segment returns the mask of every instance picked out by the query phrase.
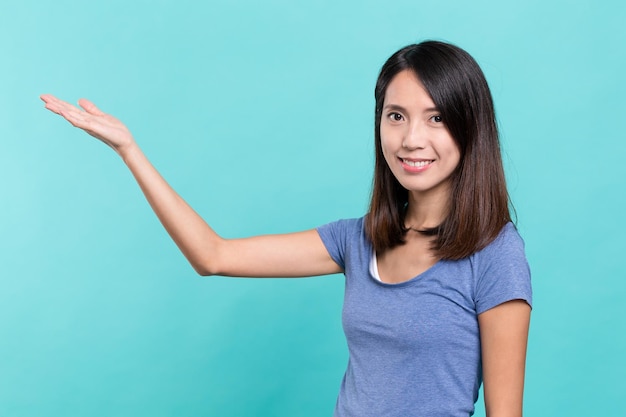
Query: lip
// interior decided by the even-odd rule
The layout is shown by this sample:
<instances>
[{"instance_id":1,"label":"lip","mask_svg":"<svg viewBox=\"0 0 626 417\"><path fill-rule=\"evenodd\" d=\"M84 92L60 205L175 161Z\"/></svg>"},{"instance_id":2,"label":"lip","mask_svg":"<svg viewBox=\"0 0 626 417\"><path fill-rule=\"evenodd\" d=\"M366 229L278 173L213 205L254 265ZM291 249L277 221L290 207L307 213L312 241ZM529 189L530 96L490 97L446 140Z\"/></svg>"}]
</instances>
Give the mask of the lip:
<instances>
[{"instance_id":1,"label":"lip","mask_svg":"<svg viewBox=\"0 0 626 417\"><path fill-rule=\"evenodd\" d=\"M411 173L420 173L425 171L430 168L435 161L434 159L414 158L406 158L398 157L399 162L404 170Z\"/></svg>"}]
</instances>

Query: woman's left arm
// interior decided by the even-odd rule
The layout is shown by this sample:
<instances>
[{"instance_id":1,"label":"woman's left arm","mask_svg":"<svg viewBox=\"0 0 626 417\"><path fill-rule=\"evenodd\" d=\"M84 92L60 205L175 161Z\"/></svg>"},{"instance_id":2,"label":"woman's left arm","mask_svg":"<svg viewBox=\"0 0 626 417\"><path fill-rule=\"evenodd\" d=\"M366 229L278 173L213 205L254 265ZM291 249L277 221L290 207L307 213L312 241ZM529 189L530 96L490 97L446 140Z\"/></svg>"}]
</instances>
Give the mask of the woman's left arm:
<instances>
[{"instance_id":1,"label":"woman's left arm","mask_svg":"<svg viewBox=\"0 0 626 417\"><path fill-rule=\"evenodd\" d=\"M524 378L528 334L531 308L524 300L511 300L481 313L478 317L481 341L485 408L487 417L521 417L522 413Z\"/></svg>"}]
</instances>

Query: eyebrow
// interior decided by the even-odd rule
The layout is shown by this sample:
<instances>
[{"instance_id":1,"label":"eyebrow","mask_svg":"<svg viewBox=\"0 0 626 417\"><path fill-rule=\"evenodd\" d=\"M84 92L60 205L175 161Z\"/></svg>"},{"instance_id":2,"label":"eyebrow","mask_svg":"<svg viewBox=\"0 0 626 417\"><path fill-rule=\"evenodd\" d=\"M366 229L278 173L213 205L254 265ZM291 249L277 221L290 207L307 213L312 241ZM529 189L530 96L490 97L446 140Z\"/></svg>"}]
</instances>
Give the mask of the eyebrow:
<instances>
[{"instance_id":1,"label":"eyebrow","mask_svg":"<svg viewBox=\"0 0 626 417\"><path fill-rule=\"evenodd\" d=\"M407 112L406 108L403 107L399 105L393 104L388 104L383 107L383 110L389 111L390 110L402 112ZM435 112L439 112L440 110L436 107L430 107L425 109L424 108L424 113Z\"/></svg>"}]
</instances>

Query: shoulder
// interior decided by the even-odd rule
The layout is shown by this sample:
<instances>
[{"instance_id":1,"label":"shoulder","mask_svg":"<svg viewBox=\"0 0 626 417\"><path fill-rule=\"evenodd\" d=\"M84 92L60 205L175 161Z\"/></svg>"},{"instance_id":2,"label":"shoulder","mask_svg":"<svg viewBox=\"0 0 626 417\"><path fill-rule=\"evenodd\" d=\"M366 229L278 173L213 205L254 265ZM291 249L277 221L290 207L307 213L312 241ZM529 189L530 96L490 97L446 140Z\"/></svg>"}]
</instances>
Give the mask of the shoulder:
<instances>
[{"instance_id":1,"label":"shoulder","mask_svg":"<svg viewBox=\"0 0 626 417\"><path fill-rule=\"evenodd\" d=\"M489 260L494 257L500 257L509 255L518 257L521 255L525 258L525 243L514 224L509 221L502 229L496 238L491 243L481 250L475 253L472 257L484 260Z\"/></svg>"},{"instance_id":2,"label":"shoulder","mask_svg":"<svg viewBox=\"0 0 626 417\"><path fill-rule=\"evenodd\" d=\"M342 235L346 236L347 235L361 234L364 229L364 217L357 218L342 219L331 222L318 227L317 228L318 233L323 237L338 237Z\"/></svg>"},{"instance_id":3,"label":"shoulder","mask_svg":"<svg viewBox=\"0 0 626 417\"><path fill-rule=\"evenodd\" d=\"M470 257L476 272L476 298L479 313L503 302L515 299L522 299L532 306L532 295L530 270L525 253L525 244L517 229L512 223L508 223L502 229L496 239L483 249Z\"/></svg>"},{"instance_id":4,"label":"shoulder","mask_svg":"<svg viewBox=\"0 0 626 417\"><path fill-rule=\"evenodd\" d=\"M340 266L345 268L345 263L349 253L357 249L364 247L368 245L364 230L364 217L359 218L341 219L321 226L316 229L321 239L332 258Z\"/></svg>"}]
</instances>

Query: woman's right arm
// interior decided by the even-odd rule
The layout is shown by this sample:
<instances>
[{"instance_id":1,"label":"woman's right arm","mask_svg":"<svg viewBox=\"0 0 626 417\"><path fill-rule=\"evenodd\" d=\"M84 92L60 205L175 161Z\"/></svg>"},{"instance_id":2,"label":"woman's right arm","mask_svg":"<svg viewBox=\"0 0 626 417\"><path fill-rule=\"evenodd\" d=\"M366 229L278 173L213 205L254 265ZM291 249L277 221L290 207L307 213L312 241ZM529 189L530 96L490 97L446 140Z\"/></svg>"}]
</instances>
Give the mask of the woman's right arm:
<instances>
[{"instance_id":1,"label":"woman's right arm","mask_svg":"<svg viewBox=\"0 0 626 417\"><path fill-rule=\"evenodd\" d=\"M341 268L333 261L315 230L281 235L270 235L239 239L223 239L173 190L145 156L124 124L112 116L102 112L93 103L83 99L79 100L80 109L51 95L44 95L40 97L45 103L47 109L62 116L74 126L97 138L115 150L121 157L132 173L150 205L166 230L195 270L202 275L248 276L261 277L296 277L328 274L341 272Z\"/></svg>"}]
</instances>

